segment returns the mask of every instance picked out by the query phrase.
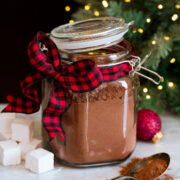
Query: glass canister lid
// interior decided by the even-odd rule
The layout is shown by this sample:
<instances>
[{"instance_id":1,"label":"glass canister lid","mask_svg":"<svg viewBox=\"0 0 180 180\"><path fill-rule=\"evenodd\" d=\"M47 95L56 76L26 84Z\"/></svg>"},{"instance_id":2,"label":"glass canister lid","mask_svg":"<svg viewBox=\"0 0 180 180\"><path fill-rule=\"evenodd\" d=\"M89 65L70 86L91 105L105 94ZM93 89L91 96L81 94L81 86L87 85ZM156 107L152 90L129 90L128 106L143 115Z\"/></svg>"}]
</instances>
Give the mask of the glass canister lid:
<instances>
[{"instance_id":1,"label":"glass canister lid","mask_svg":"<svg viewBox=\"0 0 180 180\"><path fill-rule=\"evenodd\" d=\"M129 27L129 26L133 24L133 22L127 23L121 18L111 17L103 17L99 18L94 18L90 19L67 24L59 26L53 29L50 34L50 37L55 43L60 50L74 52L74 53L79 52L83 52L90 51L110 46L122 41L124 34L128 31Z\"/></svg>"}]
</instances>

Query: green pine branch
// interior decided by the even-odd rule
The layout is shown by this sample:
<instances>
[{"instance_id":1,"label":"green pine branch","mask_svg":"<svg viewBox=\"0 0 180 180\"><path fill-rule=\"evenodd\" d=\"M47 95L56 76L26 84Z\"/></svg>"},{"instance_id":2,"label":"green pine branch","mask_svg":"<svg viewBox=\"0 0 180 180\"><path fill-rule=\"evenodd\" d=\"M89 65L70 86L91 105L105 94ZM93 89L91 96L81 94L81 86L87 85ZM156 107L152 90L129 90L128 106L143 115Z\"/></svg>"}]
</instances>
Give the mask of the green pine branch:
<instances>
[{"instance_id":1,"label":"green pine branch","mask_svg":"<svg viewBox=\"0 0 180 180\"><path fill-rule=\"evenodd\" d=\"M146 1L142 0L133 0L129 3L127 3L122 0L109 0L109 7L105 9L102 5L102 1L98 0L75 0L80 4L80 8L78 10L72 17L76 20L80 20L94 17L94 11L97 10L100 12L100 16L113 16L125 19L125 22L134 21L134 24L132 28L124 37L128 40L134 45L136 54L142 58L148 53L152 50L152 54L144 65L149 68L155 70L164 77L164 82L161 82L163 89L158 91L157 86L148 81L144 79L141 79L141 86L139 98L139 108L149 108L154 110L160 113L167 110L169 111L180 114L180 80L179 76L180 70L180 9L175 8L178 3L180 6L180 0L173 0L169 1L165 0L150 0ZM143 87L147 87L149 89L148 93L151 95L151 99L146 99L146 94L142 91ZM177 14L179 18L176 21L172 21L172 14ZM83 6L90 3L91 7L89 11L85 10ZM172 88L168 87L168 82L174 82L175 86ZM175 63L170 63L170 59L176 58ZM163 5L163 9L158 9L159 4ZM147 23L145 19L150 18L151 22ZM139 31L139 28L143 29L143 33ZM155 41L155 44L152 44L152 41Z\"/></svg>"}]
</instances>

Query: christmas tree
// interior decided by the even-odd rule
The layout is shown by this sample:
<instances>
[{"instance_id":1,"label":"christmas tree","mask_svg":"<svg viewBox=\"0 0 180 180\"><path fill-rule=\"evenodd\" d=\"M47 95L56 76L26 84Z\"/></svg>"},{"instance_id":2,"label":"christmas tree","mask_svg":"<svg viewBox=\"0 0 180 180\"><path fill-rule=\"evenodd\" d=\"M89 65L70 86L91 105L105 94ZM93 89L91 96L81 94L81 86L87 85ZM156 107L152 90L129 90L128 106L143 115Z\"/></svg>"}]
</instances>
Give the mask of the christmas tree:
<instances>
[{"instance_id":1,"label":"christmas tree","mask_svg":"<svg viewBox=\"0 0 180 180\"><path fill-rule=\"evenodd\" d=\"M141 0L80 0L75 0L79 5L79 9L71 16L75 20L80 20L94 17L113 16L125 19L126 22L135 21L132 29L127 33L125 38L129 40L134 45L136 54L142 58L152 50L152 54L145 64L144 66L154 70L162 76L162 82L157 86L149 81L141 78L141 85L139 93L139 109L148 108L160 113L167 110L176 113L180 113L180 79L179 75L180 71L180 23L179 18L180 14L180 0L149 0L147 1Z\"/></svg>"}]
</instances>

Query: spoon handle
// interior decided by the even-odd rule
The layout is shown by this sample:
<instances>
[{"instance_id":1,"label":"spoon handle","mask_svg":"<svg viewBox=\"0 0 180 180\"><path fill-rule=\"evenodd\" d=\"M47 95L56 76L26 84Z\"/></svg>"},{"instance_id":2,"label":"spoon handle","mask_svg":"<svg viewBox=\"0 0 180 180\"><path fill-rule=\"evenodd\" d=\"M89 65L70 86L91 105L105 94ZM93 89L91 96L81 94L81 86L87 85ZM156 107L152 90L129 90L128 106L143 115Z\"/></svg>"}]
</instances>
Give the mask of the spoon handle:
<instances>
[{"instance_id":1,"label":"spoon handle","mask_svg":"<svg viewBox=\"0 0 180 180\"><path fill-rule=\"evenodd\" d=\"M110 180L121 180L128 179L137 180L137 179L131 176L120 176L116 177Z\"/></svg>"}]
</instances>

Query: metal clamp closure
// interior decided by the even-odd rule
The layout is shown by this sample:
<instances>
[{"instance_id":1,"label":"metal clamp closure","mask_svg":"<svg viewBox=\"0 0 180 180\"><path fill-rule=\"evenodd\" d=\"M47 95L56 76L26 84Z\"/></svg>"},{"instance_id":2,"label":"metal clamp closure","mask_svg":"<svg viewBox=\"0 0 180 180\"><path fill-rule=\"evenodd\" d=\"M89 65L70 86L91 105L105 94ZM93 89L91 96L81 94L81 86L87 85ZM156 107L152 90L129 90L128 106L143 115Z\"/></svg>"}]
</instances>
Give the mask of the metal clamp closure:
<instances>
[{"instance_id":1,"label":"metal clamp closure","mask_svg":"<svg viewBox=\"0 0 180 180\"><path fill-rule=\"evenodd\" d=\"M151 52L148 54L141 60L141 58L137 56L131 56L132 58L129 62L130 66L131 64L132 69L129 73L130 76L134 76L134 74L137 74L151 81L157 85L162 81L162 77L157 73L156 72L142 66L144 62L148 59L151 54ZM157 81L150 77L139 72L141 69L150 73L158 77L159 80Z\"/></svg>"}]
</instances>

